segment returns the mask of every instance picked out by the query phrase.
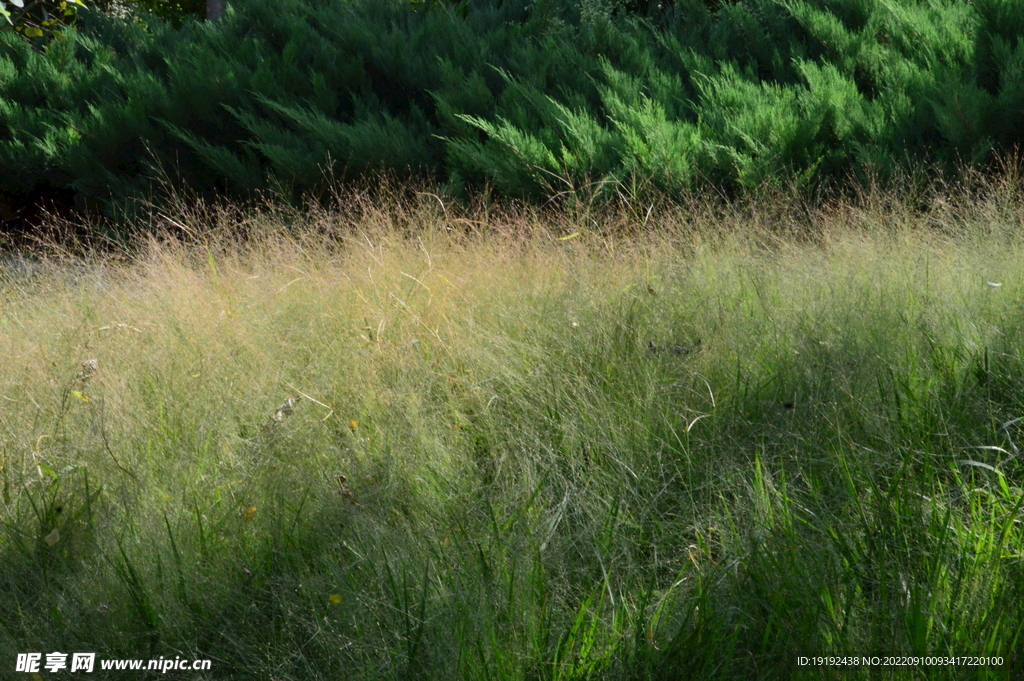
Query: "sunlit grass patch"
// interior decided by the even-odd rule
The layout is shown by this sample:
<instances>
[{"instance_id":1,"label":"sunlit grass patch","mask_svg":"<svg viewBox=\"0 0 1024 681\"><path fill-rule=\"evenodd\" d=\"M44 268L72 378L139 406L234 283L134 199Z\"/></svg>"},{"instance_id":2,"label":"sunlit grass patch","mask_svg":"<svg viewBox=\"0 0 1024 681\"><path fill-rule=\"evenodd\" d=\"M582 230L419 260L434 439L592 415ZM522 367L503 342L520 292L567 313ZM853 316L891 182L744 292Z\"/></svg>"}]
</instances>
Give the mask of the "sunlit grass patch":
<instances>
[{"instance_id":1,"label":"sunlit grass patch","mask_svg":"<svg viewBox=\"0 0 1024 681\"><path fill-rule=\"evenodd\" d=\"M88 285L63 276L52 251L32 281L4 277L0 286L0 429L3 499L0 648L15 650L94 649L111 658L185 654L216 659L213 676L257 678L679 678L817 678L818 670L797 668L799 654L1004 655L1007 665L971 672L980 678L1011 678L1022 625L1020 417L1022 413L1020 194L993 183L990 195L913 212L889 195L824 208L798 231L786 202L645 212L650 231L637 234L622 217L515 210L462 217L436 196L419 203L361 204L281 222L256 214L201 234L186 214L165 218L189 228L188 240L164 235L89 271ZM900 678L961 678L962 669L914 667L892 672Z\"/></svg>"}]
</instances>

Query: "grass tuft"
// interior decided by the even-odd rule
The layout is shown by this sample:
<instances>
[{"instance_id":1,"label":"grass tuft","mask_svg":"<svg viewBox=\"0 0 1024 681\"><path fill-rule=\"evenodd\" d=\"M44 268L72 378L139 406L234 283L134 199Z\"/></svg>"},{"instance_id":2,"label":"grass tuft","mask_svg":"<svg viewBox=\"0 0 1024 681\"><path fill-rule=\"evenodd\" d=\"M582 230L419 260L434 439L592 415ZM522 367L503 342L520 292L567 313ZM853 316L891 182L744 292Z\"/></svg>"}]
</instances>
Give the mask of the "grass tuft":
<instances>
[{"instance_id":1,"label":"grass tuft","mask_svg":"<svg viewBox=\"0 0 1024 681\"><path fill-rule=\"evenodd\" d=\"M697 199L658 207L554 212L519 207L460 209L431 192L373 201L356 192L301 216L274 210L212 214L181 204L133 250L39 249L29 269L5 265L0 280L0 444L3 502L0 508L0 650L98 652L101 658L211 658L212 670L188 678L513 679L838 678L831 667L797 665L799 655L1003 656L1003 665L847 668L843 678L1009 679L1020 675L1024 590L1020 441L1024 414L1021 197L1015 183L998 178L925 196L874 191L812 210L779 194L733 205Z\"/></svg>"}]
</instances>

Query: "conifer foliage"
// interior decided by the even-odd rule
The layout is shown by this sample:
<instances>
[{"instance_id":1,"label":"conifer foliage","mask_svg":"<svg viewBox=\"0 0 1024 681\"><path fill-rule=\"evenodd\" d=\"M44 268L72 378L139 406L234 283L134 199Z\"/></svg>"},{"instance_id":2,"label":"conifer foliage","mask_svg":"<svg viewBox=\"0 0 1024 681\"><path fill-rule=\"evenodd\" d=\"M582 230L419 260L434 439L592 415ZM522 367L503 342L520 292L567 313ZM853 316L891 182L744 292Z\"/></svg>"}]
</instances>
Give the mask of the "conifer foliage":
<instances>
[{"instance_id":1,"label":"conifer foliage","mask_svg":"<svg viewBox=\"0 0 1024 681\"><path fill-rule=\"evenodd\" d=\"M204 194L237 198L274 188L293 198L324 192L326 177L343 180L380 170L441 177L453 195L487 184L510 196L543 200L603 179L607 187L645 187L670 192L707 183L734 190L795 181L811 189L853 175L884 176L911 162L944 166L988 160L993 152L1019 144L1024 124L1024 17L1020 0L760 0L629 3L606 0L470 0L422 3L405 0L250 0L232 5L216 25L187 21L172 25L154 14L142 25L85 8L64 40L36 50L9 31L0 33L0 190L9 202L28 201L45 186L101 202L112 217L134 198L149 195L153 178L166 176Z\"/></svg>"}]
</instances>

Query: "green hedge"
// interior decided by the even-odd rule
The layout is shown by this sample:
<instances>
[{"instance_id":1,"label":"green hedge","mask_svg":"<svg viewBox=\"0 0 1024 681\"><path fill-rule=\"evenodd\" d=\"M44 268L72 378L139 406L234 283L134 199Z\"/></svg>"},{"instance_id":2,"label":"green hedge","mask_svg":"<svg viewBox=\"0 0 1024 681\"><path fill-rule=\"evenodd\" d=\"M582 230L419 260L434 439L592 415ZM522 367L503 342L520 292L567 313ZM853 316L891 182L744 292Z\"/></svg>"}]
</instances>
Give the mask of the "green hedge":
<instances>
[{"instance_id":1,"label":"green hedge","mask_svg":"<svg viewBox=\"0 0 1024 681\"><path fill-rule=\"evenodd\" d=\"M987 160L993 152L1018 145L1024 125L1024 3L1019 0L819 0L751 0L717 4L696 0L632 4L610 0L468 0L458 3L417 3L404 0L245 0L212 25L186 16L178 29L151 14L142 25L84 9L65 40L38 50L10 32L0 32L0 192L11 201L28 201L44 188L73 192L100 203L111 217L128 198L146 195L160 172L209 196L245 197L275 187L294 198L306 192L323 194L327 175L344 180L380 170L440 177L453 195L489 184L505 195L541 200L599 179L670 192L710 183L728 191L755 188L767 182L797 182L811 189L851 175L888 174L920 161L940 168Z\"/></svg>"}]
</instances>

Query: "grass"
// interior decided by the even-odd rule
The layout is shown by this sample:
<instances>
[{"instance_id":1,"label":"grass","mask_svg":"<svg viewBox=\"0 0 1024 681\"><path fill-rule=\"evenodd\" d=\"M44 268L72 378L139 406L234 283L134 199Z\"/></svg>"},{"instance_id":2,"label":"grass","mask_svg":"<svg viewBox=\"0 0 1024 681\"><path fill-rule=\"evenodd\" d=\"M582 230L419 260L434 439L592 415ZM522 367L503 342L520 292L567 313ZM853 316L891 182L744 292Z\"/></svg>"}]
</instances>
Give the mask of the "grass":
<instances>
[{"instance_id":1,"label":"grass","mask_svg":"<svg viewBox=\"0 0 1024 681\"><path fill-rule=\"evenodd\" d=\"M9 672L16 652L97 652L100 658L210 659L211 670L159 676L195 679L1011 679L1021 675L1024 589L1020 431L1024 414L1022 195L1014 176L916 199L879 191L810 211L780 196L731 205L702 202L649 209L543 211L524 208L457 210L432 193L388 202L351 194L332 211L231 213L178 206L133 250L81 258L51 246L28 272L0 275L0 565L0 649ZM824 666L797 662L813 655L1002 656L1002 665Z\"/></svg>"}]
</instances>

